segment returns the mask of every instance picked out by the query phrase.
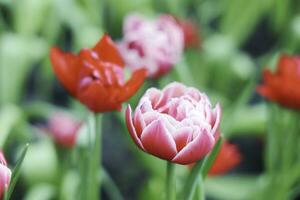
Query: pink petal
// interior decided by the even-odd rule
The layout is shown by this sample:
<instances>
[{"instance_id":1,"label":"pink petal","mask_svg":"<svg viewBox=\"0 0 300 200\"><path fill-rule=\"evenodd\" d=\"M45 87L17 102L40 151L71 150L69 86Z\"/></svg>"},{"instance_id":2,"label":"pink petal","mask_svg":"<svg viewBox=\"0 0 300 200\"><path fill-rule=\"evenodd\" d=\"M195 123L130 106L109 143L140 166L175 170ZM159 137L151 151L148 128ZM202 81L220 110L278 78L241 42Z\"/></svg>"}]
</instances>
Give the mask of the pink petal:
<instances>
[{"instance_id":1,"label":"pink petal","mask_svg":"<svg viewBox=\"0 0 300 200\"><path fill-rule=\"evenodd\" d=\"M156 109L163 106L167 103L169 99L176 97L180 97L180 96L184 95L185 92L187 88L182 84L177 82L174 82L170 84L161 92L164 94L162 94L160 99L157 104L156 106L155 104L155 109Z\"/></svg>"},{"instance_id":2,"label":"pink petal","mask_svg":"<svg viewBox=\"0 0 300 200\"><path fill-rule=\"evenodd\" d=\"M215 136L216 132L217 133L220 126L222 112L221 109L220 104L218 103L215 108L214 111L213 115L214 121L212 124L212 127L211 134Z\"/></svg>"},{"instance_id":3,"label":"pink petal","mask_svg":"<svg viewBox=\"0 0 300 200\"><path fill-rule=\"evenodd\" d=\"M126 109L126 124L129 131L131 137L134 141L136 145L140 148L145 151L145 150L142 144L140 139L138 138L135 127L133 126L132 117L132 112L131 107L129 104Z\"/></svg>"},{"instance_id":4,"label":"pink petal","mask_svg":"<svg viewBox=\"0 0 300 200\"><path fill-rule=\"evenodd\" d=\"M207 154L209 153L209 152L212 148L215 142L215 138L210 135L206 129L202 129L202 133L201 133L191 142L180 151L172 161L173 162L180 164L190 164L195 162L199 160Z\"/></svg>"},{"instance_id":5,"label":"pink petal","mask_svg":"<svg viewBox=\"0 0 300 200\"><path fill-rule=\"evenodd\" d=\"M147 126L144 130L141 136L141 140L144 147L147 152L160 158L168 160L172 160L177 153L176 146L176 144L171 134L166 127L165 127L162 119L157 119Z\"/></svg>"},{"instance_id":6,"label":"pink petal","mask_svg":"<svg viewBox=\"0 0 300 200\"><path fill-rule=\"evenodd\" d=\"M151 88L147 90L144 96L148 97L150 100L153 108L154 106L155 108L155 104L156 106L161 96L162 92L159 90L155 88Z\"/></svg>"},{"instance_id":7,"label":"pink petal","mask_svg":"<svg viewBox=\"0 0 300 200\"><path fill-rule=\"evenodd\" d=\"M178 152L182 150L188 143L192 138L193 129L190 127L183 127L181 128L174 133L174 136L173 136L176 143L177 150Z\"/></svg>"},{"instance_id":8,"label":"pink petal","mask_svg":"<svg viewBox=\"0 0 300 200\"><path fill-rule=\"evenodd\" d=\"M144 120L140 109L136 109L134 116L134 126L135 126L138 137L140 137L141 134L143 130L146 126L145 122Z\"/></svg>"}]
</instances>

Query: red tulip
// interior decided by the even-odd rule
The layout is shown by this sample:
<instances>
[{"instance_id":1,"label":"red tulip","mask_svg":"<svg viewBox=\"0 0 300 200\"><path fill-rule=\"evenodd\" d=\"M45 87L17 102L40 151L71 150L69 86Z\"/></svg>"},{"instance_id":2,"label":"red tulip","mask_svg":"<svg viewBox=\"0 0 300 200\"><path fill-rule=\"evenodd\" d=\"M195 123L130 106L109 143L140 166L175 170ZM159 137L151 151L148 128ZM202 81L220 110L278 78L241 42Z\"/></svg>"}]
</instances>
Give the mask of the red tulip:
<instances>
[{"instance_id":1,"label":"red tulip","mask_svg":"<svg viewBox=\"0 0 300 200\"><path fill-rule=\"evenodd\" d=\"M185 48L192 48L199 47L200 39L200 32L199 34L198 28L194 22L190 20L186 20L175 17L176 20L181 29L182 29L184 37L184 44Z\"/></svg>"},{"instance_id":2,"label":"red tulip","mask_svg":"<svg viewBox=\"0 0 300 200\"><path fill-rule=\"evenodd\" d=\"M55 47L51 48L50 57L53 69L57 77L62 84L69 92L72 96L76 98L94 112L103 112L117 110L121 109L122 102L127 101L132 96L133 96L142 84L146 75L145 69L141 69L134 72L131 78L126 83L124 77L124 62L115 44L108 35L104 35L94 48L90 49L82 49L78 55L66 52L62 52L59 48Z\"/></svg>"},{"instance_id":3,"label":"red tulip","mask_svg":"<svg viewBox=\"0 0 300 200\"><path fill-rule=\"evenodd\" d=\"M58 113L54 113L50 118L48 122L47 131L53 138L55 142L64 147L69 148L73 147L75 145L78 132L80 128L82 123L79 121L73 118L72 116L65 113L60 112Z\"/></svg>"},{"instance_id":4,"label":"red tulip","mask_svg":"<svg viewBox=\"0 0 300 200\"><path fill-rule=\"evenodd\" d=\"M300 83L300 56L294 56L282 55L277 66L277 71L273 74L270 70L266 69L263 72L263 84L257 87L257 91L263 96L270 100L278 103L283 106L290 108L300 110L300 91L299 87Z\"/></svg>"},{"instance_id":5,"label":"red tulip","mask_svg":"<svg viewBox=\"0 0 300 200\"><path fill-rule=\"evenodd\" d=\"M8 187L10 182L11 176L11 170L7 167L7 163L3 154L1 150L0 153L0 197L2 197L4 193L4 192Z\"/></svg>"},{"instance_id":6,"label":"red tulip","mask_svg":"<svg viewBox=\"0 0 300 200\"><path fill-rule=\"evenodd\" d=\"M240 153L236 145L230 143L226 141L225 140L222 144L220 151L215 160L208 174L212 176L213 175L220 175L225 173L231 170L235 167L241 162L242 158Z\"/></svg>"}]
</instances>

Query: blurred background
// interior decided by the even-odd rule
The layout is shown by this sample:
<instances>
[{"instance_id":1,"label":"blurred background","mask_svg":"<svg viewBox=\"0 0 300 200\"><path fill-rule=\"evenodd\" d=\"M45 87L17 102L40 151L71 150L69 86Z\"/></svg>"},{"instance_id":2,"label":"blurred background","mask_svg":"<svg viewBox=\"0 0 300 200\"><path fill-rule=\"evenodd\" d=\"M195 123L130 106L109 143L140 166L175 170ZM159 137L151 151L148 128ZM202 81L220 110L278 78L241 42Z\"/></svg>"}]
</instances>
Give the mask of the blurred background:
<instances>
[{"instance_id":1,"label":"blurred background","mask_svg":"<svg viewBox=\"0 0 300 200\"><path fill-rule=\"evenodd\" d=\"M25 143L30 142L30 148L22 168L22 172L12 199L42 200L51 199L74 199L75 187L78 178L72 170L62 173L60 166L63 154L52 140L43 130L51 114L55 111L69 112L79 120L84 120L87 114L83 107L70 97L54 76L49 59L49 50L54 44L65 50L76 52L83 47L92 47L104 33L109 33L116 42L122 38L122 25L124 17L130 13L139 13L148 17L153 17L163 14L170 14L178 18L191 21L196 27L199 37L198 44L185 50L184 57L167 76L160 78L155 84L161 88L171 81L180 81L206 92L215 102L220 101L223 107L223 119L222 126L225 137L232 143L237 145L242 156L240 164L226 175L209 177L206 182L207 196L211 199L256 199L250 195L264 184L264 166L265 136L267 125L267 114L265 102L255 92L255 85L260 82L260 72L263 67L275 67L279 53L295 54L299 52L300 36L300 2L296 0L254 0L250 1L238 0L188 0L182 1L176 0L39 0L0 0L0 146L6 154L8 162L13 166L16 161L16 156ZM125 199L161 199L165 171L164 162L138 151L131 140L122 120L122 114L110 113L104 116L103 165ZM130 102L136 104L137 98L152 84L150 80ZM103 199L112 199L109 191L111 187L104 186L102 190ZM183 176L188 169L184 166L179 166L178 174ZM74 158L80 153L80 136L79 147L71 152ZM296 200L299 188L291 198ZM57 184L63 178L62 185Z\"/></svg>"}]
</instances>

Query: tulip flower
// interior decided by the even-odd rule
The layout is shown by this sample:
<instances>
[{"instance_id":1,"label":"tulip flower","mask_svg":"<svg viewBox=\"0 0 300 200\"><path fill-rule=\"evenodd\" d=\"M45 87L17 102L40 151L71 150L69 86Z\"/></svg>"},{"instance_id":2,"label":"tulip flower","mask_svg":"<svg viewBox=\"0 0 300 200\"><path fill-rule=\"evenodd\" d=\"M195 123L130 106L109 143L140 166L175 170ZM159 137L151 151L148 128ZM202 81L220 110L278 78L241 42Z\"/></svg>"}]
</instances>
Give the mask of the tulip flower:
<instances>
[{"instance_id":1,"label":"tulip flower","mask_svg":"<svg viewBox=\"0 0 300 200\"><path fill-rule=\"evenodd\" d=\"M225 173L233 169L234 168L241 162L242 158L242 157L236 145L230 143L226 141L225 140L222 144L221 148L208 174L211 176L216 175L220 175Z\"/></svg>"},{"instance_id":2,"label":"tulip flower","mask_svg":"<svg viewBox=\"0 0 300 200\"><path fill-rule=\"evenodd\" d=\"M97 112L103 112L117 110L121 110L121 104L135 94L144 81L146 70L139 70L135 71L130 79L126 83L124 76L124 62L116 46L108 35L104 35L94 48L90 49L82 49L78 55L66 52L62 52L58 47L51 48L50 57L53 69L58 79L71 95L76 98L85 105L92 111Z\"/></svg>"},{"instance_id":3,"label":"tulip flower","mask_svg":"<svg viewBox=\"0 0 300 200\"><path fill-rule=\"evenodd\" d=\"M219 134L219 130L221 115L221 109L219 103L213 109L207 96L196 89L191 87L187 87L183 84L174 82L166 86L162 91L154 88L149 88L140 101L136 109L133 118L130 104L127 108L126 113L126 123L131 136L136 145L141 149L146 152L165 160L180 164L190 164L199 160L209 153L213 147Z\"/></svg>"},{"instance_id":4,"label":"tulip flower","mask_svg":"<svg viewBox=\"0 0 300 200\"><path fill-rule=\"evenodd\" d=\"M73 147L74 146L76 142L77 134L80 128L82 123L71 116L65 113L61 112L57 112L57 113L52 114L48 122L47 131L53 138L55 142L64 147L69 148Z\"/></svg>"},{"instance_id":5,"label":"tulip flower","mask_svg":"<svg viewBox=\"0 0 300 200\"><path fill-rule=\"evenodd\" d=\"M263 84L257 87L257 92L268 99L268 100L276 102L285 107L300 110L300 92L299 88L300 82L300 57L296 56L282 55L278 63L276 72L274 73L267 69L263 70Z\"/></svg>"},{"instance_id":6,"label":"tulip flower","mask_svg":"<svg viewBox=\"0 0 300 200\"><path fill-rule=\"evenodd\" d=\"M8 187L10 183L11 175L11 170L7 167L7 163L3 154L1 150L0 152L0 197L2 197L5 191Z\"/></svg>"},{"instance_id":7,"label":"tulip flower","mask_svg":"<svg viewBox=\"0 0 300 200\"><path fill-rule=\"evenodd\" d=\"M134 71L142 68L146 68L148 73L148 77L156 78L165 74L171 69L173 65L177 63L181 58L184 46L184 37L181 29L173 17L165 15L159 17L153 20L147 19L139 15L132 14L126 17L123 26L123 38L119 45L120 51L128 67Z\"/></svg>"}]
</instances>

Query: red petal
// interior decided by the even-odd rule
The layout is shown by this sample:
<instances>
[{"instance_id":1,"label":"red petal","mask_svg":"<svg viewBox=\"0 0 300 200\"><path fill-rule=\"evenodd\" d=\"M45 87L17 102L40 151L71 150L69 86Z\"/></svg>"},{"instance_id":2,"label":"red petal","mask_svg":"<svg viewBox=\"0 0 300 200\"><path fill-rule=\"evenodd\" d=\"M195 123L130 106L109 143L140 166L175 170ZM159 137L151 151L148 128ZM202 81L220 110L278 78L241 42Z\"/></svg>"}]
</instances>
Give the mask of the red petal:
<instances>
[{"instance_id":1,"label":"red petal","mask_svg":"<svg viewBox=\"0 0 300 200\"><path fill-rule=\"evenodd\" d=\"M296 57L286 55L282 55L279 60L278 65L278 69L277 74L283 75L284 76L293 77L298 74L297 73L298 69L297 68L297 62L295 58Z\"/></svg>"},{"instance_id":2,"label":"red petal","mask_svg":"<svg viewBox=\"0 0 300 200\"><path fill-rule=\"evenodd\" d=\"M55 47L52 47L50 51L50 58L52 65L52 67L58 79L62 84L71 94L71 95L76 96L76 92L77 84L80 68L82 67L82 63L79 57L74 55L70 53L66 53L62 52L59 48Z\"/></svg>"},{"instance_id":3,"label":"red petal","mask_svg":"<svg viewBox=\"0 0 300 200\"><path fill-rule=\"evenodd\" d=\"M78 99L84 104L91 110L95 112L104 112L118 110L121 108L121 104L115 100L114 96L116 95L114 94L105 87L103 87L99 81L95 81L90 78L91 77L87 77L83 79L82 78L78 92Z\"/></svg>"},{"instance_id":4,"label":"red petal","mask_svg":"<svg viewBox=\"0 0 300 200\"><path fill-rule=\"evenodd\" d=\"M133 96L142 85L146 76L146 72L147 73L145 69L140 69L135 71L129 81L123 86L122 91L122 92L119 97L120 101L124 101L128 100L131 96Z\"/></svg>"},{"instance_id":5,"label":"red petal","mask_svg":"<svg viewBox=\"0 0 300 200\"><path fill-rule=\"evenodd\" d=\"M209 172L209 175L218 175L223 174L227 172L235 167L241 162L242 158L242 157L236 145L228 143L227 141L224 141L221 147L220 151L215 160Z\"/></svg>"},{"instance_id":6,"label":"red petal","mask_svg":"<svg viewBox=\"0 0 300 200\"><path fill-rule=\"evenodd\" d=\"M121 67L125 66L124 65L124 62L122 57L117 47L108 34L105 34L101 39L96 45L93 49L93 51L95 51L97 53L101 60L108 62L113 63Z\"/></svg>"}]
</instances>

